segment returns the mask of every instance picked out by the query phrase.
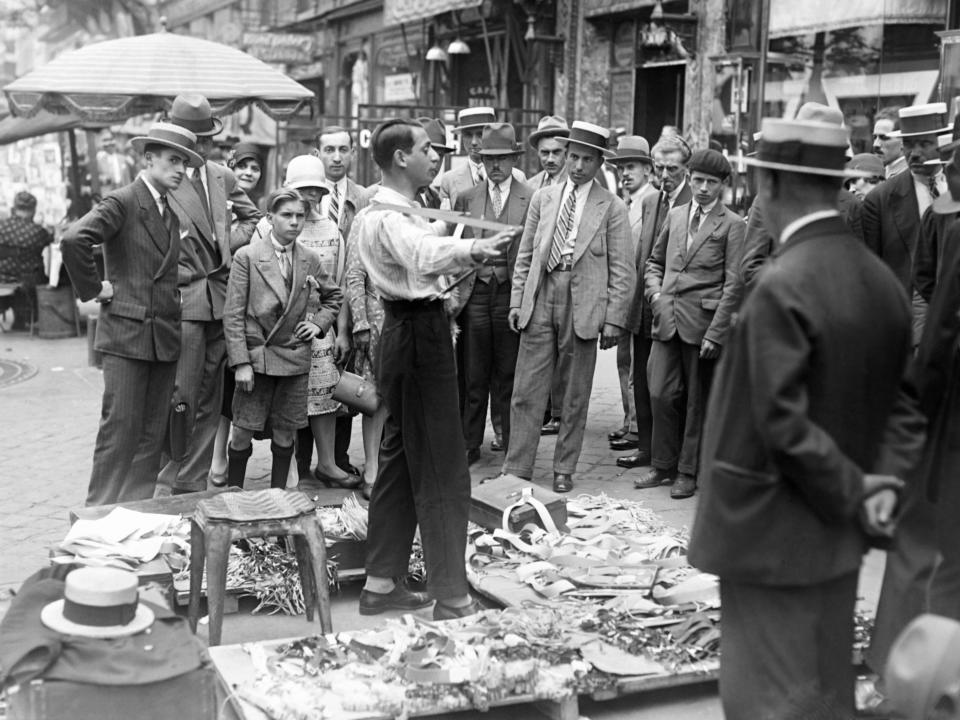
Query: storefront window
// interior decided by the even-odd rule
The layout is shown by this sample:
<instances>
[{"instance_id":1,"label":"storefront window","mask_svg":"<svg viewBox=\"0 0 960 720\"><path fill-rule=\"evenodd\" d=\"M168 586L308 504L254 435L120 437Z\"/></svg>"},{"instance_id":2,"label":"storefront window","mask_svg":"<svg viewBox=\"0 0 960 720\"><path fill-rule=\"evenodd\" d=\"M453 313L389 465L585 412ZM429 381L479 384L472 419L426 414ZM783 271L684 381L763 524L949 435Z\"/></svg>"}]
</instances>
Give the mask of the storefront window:
<instances>
[{"instance_id":1,"label":"storefront window","mask_svg":"<svg viewBox=\"0 0 960 720\"><path fill-rule=\"evenodd\" d=\"M935 32L943 29L946 17L946 0L849 0L845 3L825 0L811 0L800 5L793 0L771 0L770 35L762 116L793 117L804 102L814 101L840 108L851 131L851 144L854 152L870 151L873 121L879 112L894 114L899 107L938 100L939 57Z\"/></svg>"}]
</instances>

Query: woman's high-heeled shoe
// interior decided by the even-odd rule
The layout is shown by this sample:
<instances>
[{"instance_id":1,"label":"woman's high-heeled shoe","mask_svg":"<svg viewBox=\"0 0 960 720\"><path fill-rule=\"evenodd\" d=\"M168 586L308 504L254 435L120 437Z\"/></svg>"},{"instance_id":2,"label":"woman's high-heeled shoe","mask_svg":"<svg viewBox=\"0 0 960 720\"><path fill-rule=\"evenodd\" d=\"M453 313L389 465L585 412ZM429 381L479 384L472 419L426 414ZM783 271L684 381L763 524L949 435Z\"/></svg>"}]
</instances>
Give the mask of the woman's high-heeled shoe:
<instances>
[{"instance_id":1,"label":"woman's high-heeled shoe","mask_svg":"<svg viewBox=\"0 0 960 720\"><path fill-rule=\"evenodd\" d=\"M362 478L354 475L349 475L342 479L329 476L314 468L313 475L315 479L327 487L336 487L350 490L355 489L361 486L363 482Z\"/></svg>"}]
</instances>

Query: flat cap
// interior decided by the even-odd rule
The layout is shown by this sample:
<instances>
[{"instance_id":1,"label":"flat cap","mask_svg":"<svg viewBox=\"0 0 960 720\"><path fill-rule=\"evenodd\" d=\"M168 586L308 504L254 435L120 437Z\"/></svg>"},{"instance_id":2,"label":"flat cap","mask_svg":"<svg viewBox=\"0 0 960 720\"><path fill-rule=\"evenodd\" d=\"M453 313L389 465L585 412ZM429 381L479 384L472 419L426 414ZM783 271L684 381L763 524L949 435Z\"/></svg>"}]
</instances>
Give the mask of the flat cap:
<instances>
[{"instance_id":1,"label":"flat cap","mask_svg":"<svg viewBox=\"0 0 960 720\"><path fill-rule=\"evenodd\" d=\"M730 174L731 169L729 163L725 157L721 152L711 149L705 149L694 152L688 164L688 169L690 173L695 172L699 172L725 180Z\"/></svg>"}]
</instances>

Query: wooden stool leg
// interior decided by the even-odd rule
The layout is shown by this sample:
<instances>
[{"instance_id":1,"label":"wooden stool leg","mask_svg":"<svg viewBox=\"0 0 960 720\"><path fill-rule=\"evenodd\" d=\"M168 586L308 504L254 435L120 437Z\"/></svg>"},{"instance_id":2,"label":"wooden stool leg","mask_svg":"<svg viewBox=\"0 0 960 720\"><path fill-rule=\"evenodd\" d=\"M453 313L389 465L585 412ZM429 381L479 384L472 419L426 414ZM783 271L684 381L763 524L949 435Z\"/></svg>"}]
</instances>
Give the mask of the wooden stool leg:
<instances>
[{"instance_id":1,"label":"wooden stool leg","mask_svg":"<svg viewBox=\"0 0 960 720\"><path fill-rule=\"evenodd\" d=\"M204 539L204 532L196 522L191 521L191 532L190 545L191 549L189 598L188 611L188 619L192 632L196 633L197 625L200 613L200 600L202 589L202 580L205 554Z\"/></svg>"},{"instance_id":2,"label":"wooden stool leg","mask_svg":"<svg viewBox=\"0 0 960 720\"><path fill-rule=\"evenodd\" d=\"M230 528L222 525L212 524L206 529L207 571L207 594L209 621L209 646L220 645L222 627L227 565L232 536Z\"/></svg>"},{"instance_id":3,"label":"wooden stool leg","mask_svg":"<svg viewBox=\"0 0 960 720\"><path fill-rule=\"evenodd\" d=\"M317 598L309 546L303 535L296 534L292 536L293 540L303 595L306 619L309 623L313 621L314 611L317 604Z\"/></svg>"},{"instance_id":4,"label":"wooden stool leg","mask_svg":"<svg viewBox=\"0 0 960 720\"><path fill-rule=\"evenodd\" d=\"M324 634L332 632L332 625L328 583L327 578L327 566L326 551L322 527L319 520L314 517L308 522L303 523L304 535L310 550L321 625L321 629Z\"/></svg>"}]
</instances>

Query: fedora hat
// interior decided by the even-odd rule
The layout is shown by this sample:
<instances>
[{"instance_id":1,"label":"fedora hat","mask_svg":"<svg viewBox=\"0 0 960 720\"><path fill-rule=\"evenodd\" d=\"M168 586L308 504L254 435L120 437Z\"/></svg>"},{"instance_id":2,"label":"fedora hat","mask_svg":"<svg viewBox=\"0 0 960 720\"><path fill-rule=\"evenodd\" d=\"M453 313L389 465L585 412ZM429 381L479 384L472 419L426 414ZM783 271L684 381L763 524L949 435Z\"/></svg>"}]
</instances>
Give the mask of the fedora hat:
<instances>
[{"instance_id":1,"label":"fedora hat","mask_svg":"<svg viewBox=\"0 0 960 720\"><path fill-rule=\"evenodd\" d=\"M947 111L946 104L942 102L904 107L898 111L901 129L888 133L888 137L906 137L933 134L941 134L950 132L952 128L947 123L946 117Z\"/></svg>"},{"instance_id":2,"label":"fedora hat","mask_svg":"<svg viewBox=\"0 0 960 720\"><path fill-rule=\"evenodd\" d=\"M486 125L492 123L497 122L494 108L483 106L466 108L460 111L457 118L458 124L453 131L460 131L468 129L481 128Z\"/></svg>"},{"instance_id":3,"label":"fedora hat","mask_svg":"<svg viewBox=\"0 0 960 720\"><path fill-rule=\"evenodd\" d=\"M910 622L897 638L890 650L884 675L885 691L893 708L906 718L927 718L943 695L950 693L956 694L960 683L960 624L955 620L928 614L922 614Z\"/></svg>"},{"instance_id":4,"label":"fedora hat","mask_svg":"<svg viewBox=\"0 0 960 720\"><path fill-rule=\"evenodd\" d=\"M204 165L204 159L195 151L196 145L196 137L193 133L182 126L167 122L156 122L150 128L146 136L138 136L131 139L130 144L138 153L142 154L147 146L154 144L172 148L184 154L187 159L187 165L191 167L200 167Z\"/></svg>"},{"instance_id":5,"label":"fedora hat","mask_svg":"<svg viewBox=\"0 0 960 720\"><path fill-rule=\"evenodd\" d=\"M316 187L327 193L332 191L326 178L323 162L317 156L310 154L294 156L287 165L283 186L298 189L309 187Z\"/></svg>"},{"instance_id":6,"label":"fedora hat","mask_svg":"<svg viewBox=\"0 0 960 720\"><path fill-rule=\"evenodd\" d=\"M447 137L445 124L441 120L427 117L420 117L417 120L426 131L431 145L433 149L439 152L454 152L457 148L447 144Z\"/></svg>"},{"instance_id":7,"label":"fedora hat","mask_svg":"<svg viewBox=\"0 0 960 720\"><path fill-rule=\"evenodd\" d=\"M484 127L479 154L483 156L514 156L524 153L516 140L516 135L514 127L508 123L493 123Z\"/></svg>"},{"instance_id":8,"label":"fedora hat","mask_svg":"<svg viewBox=\"0 0 960 720\"><path fill-rule=\"evenodd\" d=\"M138 577L133 572L107 567L85 567L70 572L66 577L63 599L48 604L41 610L41 622L47 627L61 634L93 638L117 638L136 634L148 628L154 621L154 612L138 601Z\"/></svg>"},{"instance_id":9,"label":"fedora hat","mask_svg":"<svg viewBox=\"0 0 960 720\"><path fill-rule=\"evenodd\" d=\"M186 93L175 97L168 115L169 121L186 128L198 136L212 136L221 132L223 125L221 119L213 117L210 104L206 97L197 93Z\"/></svg>"},{"instance_id":10,"label":"fedora hat","mask_svg":"<svg viewBox=\"0 0 960 720\"><path fill-rule=\"evenodd\" d=\"M791 120L764 118L761 125L762 136L755 157L745 156L742 162L753 166L798 173L837 177L873 177L871 172L846 168L848 143L847 130L836 123L808 120Z\"/></svg>"},{"instance_id":11,"label":"fedora hat","mask_svg":"<svg viewBox=\"0 0 960 720\"><path fill-rule=\"evenodd\" d=\"M608 161L612 164L616 164L635 161L640 161L652 165L653 161L650 155L649 144L647 140L641 136L629 135L624 135L618 141L618 145L614 156Z\"/></svg>"},{"instance_id":12,"label":"fedora hat","mask_svg":"<svg viewBox=\"0 0 960 720\"><path fill-rule=\"evenodd\" d=\"M529 135L528 142L533 149L537 149L539 141L544 138L555 137L567 137L570 132L569 126L564 118L554 115L544 117L539 120L537 129Z\"/></svg>"},{"instance_id":13,"label":"fedora hat","mask_svg":"<svg viewBox=\"0 0 960 720\"><path fill-rule=\"evenodd\" d=\"M613 157L614 153L608 149L610 130L594 124L581 121L574 121L571 126L570 134L566 137L558 137L558 141L567 145L574 143L597 149L607 159Z\"/></svg>"}]
</instances>

